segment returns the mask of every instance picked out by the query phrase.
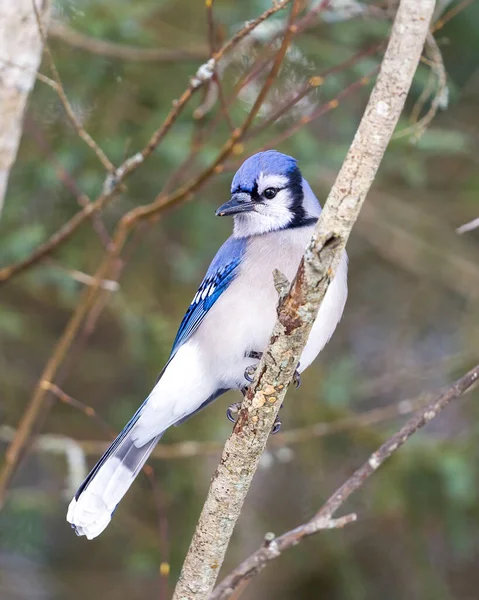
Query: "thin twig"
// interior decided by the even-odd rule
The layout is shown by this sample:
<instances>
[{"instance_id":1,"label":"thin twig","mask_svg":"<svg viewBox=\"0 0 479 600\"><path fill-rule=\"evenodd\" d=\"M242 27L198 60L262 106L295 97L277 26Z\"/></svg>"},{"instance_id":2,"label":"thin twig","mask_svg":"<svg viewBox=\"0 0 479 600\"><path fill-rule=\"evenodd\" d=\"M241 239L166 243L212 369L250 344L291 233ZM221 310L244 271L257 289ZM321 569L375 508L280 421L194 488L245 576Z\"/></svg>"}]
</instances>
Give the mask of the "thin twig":
<instances>
[{"instance_id":1,"label":"thin twig","mask_svg":"<svg viewBox=\"0 0 479 600\"><path fill-rule=\"evenodd\" d=\"M379 447L359 469L333 494L316 514L306 523L278 537L269 538L265 544L245 560L236 568L219 584L210 597L210 600L223 600L229 597L241 585L259 572L271 561L278 557L286 550L296 545L304 539L322 530L327 529L342 527L356 520L355 513L338 518L333 518L337 511L355 491L362 487L364 483L385 461L408 441L410 437L421 429L445 409L451 401L461 397L465 393L472 388L479 378L479 364L447 388L435 396L425 407L420 410L395 434Z\"/></svg>"},{"instance_id":2,"label":"thin twig","mask_svg":"<svg viewBox=\"0 0 479 600\"><path fill-rule=\"evenodd\" d=\"M395 139L411 135L413 143L417 141L424 133L436 115L439 108L447 107L447 76L441 52L437 43L432 33L429 32L426 43L426 52L430 60L429 63L433 72L436 76L437 80L437 88L428 111L421 119L417 120L417 117L430 94L430 88L429 81L413 109L411 118L414 124L399 131L394 135Z\"/></svg>"},{"instance_id":3,"label":"thin twig","mask_svg":"<svg viewBox=\"0 0 479 600\"><path fill-rule=\"evenodd\" d=\"M0 268L0 285L15 276L23 272L50 254L64 242L71 237L78 228L96 213L98 213L119 190L123 179L119 179L114 186L102 194L93 202L86 204L82 210L78 212L58 229L51 237L37 248L26 258L10 265Z\"/></svg>"},{"instance_id":4,"label":"thin twig","mask_svg":"<svg viewBox=\"0 0 479 600\"><path fill-rule=\"evenodd\" d=\"M218 69L218 65L216 63L213 75L208 87L202 104L196 108L193 115L195 119L202 119L215 103L218 97L220 102L221 111L231 131L235 130L226 102L224 92L222 85L221 76L224 71L225 66L224 61L221 65L222 69ZM213 0L206 0L205 4L206 8L206 14L208 30L208 40L211 56L215 55L216 47L216 29L213 10Z\"/></svg>"},{"instance_id":5,"label":"thin twig","mask_svg":"<svg viewBox=\"0 0 479 600\"><path fill-rule=\"evenodd\" d=\"M213 163L199 175L171 194L167 196L159 194L152 203L133 209L122 218L118 232L117 243L122 243L128 232L136 223L145 219L155 218L158 212L174 206L193 194L212 174L221 172L225 160L238 146L248 131L260 109L281 67L294 30L289 23L284 36L283 41L268 76L243 124L232 132L230 137L223 146ZM290 18L291 23L299 9L299 0L294 0ZM285 5L286 0L284 2L279 4Z\"/></svg>"},{"instance_id":6,"label":"thin twig","mask_svg":"<svg viewBox=\"0 0 479 600\"><path fill-rule=\"evenodd\" d=\"M463 1L453 7L445 13L445 15L438 20L431 29L432 33L433 33L444 27L444 25L470 5L475 0L461 0Z\"/></svg>"},{"instance_id":7,"label":"thin twig","mask_svg":"<svg viewBox=\"0 0 479 600\"><path fill-rule=\"evenodd\" d=\"M468 232L473 230L479 228L479 218L476 218L469 222L464 224L456 229L456 232L461 235Z\"/></svg>"},{"instance_id":8,"label":"thin twig","mask_svg":"<svg viewBox=\"0 0 479 600\"><path fill-rule=\"evenodd\" d=\"M164 63L175 63L179 61L196 60L202 60L208 57L208 52L206 47L200 47L196 49L182 49L144 48L108 41L90 36L80 32L59 21L54 20L50 26L48 32L49 37L55 39L59 40L73 47L99 56L128 61Z\"/></svg>"},{"instance_id":9,"label":"thin twig","mask_svg":"<svg viewBox=\"0 0 479 600\"><path fill-rule=\"evenodd\" d=\"M48 263L66 273L71 279L88 286L97 285L94 277L77 269L72 269L65 266L59 262L49 258ZM111 292L117 292L120 288L118 282L112 279L104 279L99 282L99 287L103 290Z\"/></svg>"},{"instance_id":10,"label":"thin twig","mask_svg":"<svg viewBox=\"0 0 479 600\"><path fill-rule=\"evenodd\" d=\"M352 414L345 418L327 422L321 422L280 432L270 438L268 444L273 449L305 443L312 440L348 431L368 429L373 425L410 414L426 401L425 396L421 395L416 398L402 400L396 404L378 408L360 414ZM221 452L223 445L214 441L201 442L192 440L182 442L158 445L151 454L151 459L165 460L180 459L203 456L216 456ZM75 440L79 447L89 456L98 456L104 453L110 443L105 441L91 440Z\"/></svg>"},{"instance_id":11,"label":"thin twig","mask_svg":"<svg viewBox=\"0 0 479 600\"><path fill-rule=\"evenodd\" d=\"M376 53L386 45L383 41L363 51L358 53L339 64L316 75L311 77L305 82L300 90L288 101L280 107L264 121L250 132L251 137L256 135L268 127L276 121L302 99L311 92L324 84L326 78L331 75L354 65L362 59ZM336 98L338 101L344 97L344 95ZM323 112L317 113L316 111L317 116L322 116ZM359 81L364 82L364 76ZM354 90L349 88L348 93ZM377 71L376 67L373 73Z\"/></svg>"},{"instance_id":12,"label":"thin twig","mask_svg":"<svg viewBox=\"0 0 479 600\"><path fill-rule=\"evenodd\" d=\"M342 89L335 97L316 109L312 114L303 117L284 131L279 134L262 147L261 151L270 148L274 148L293 135L302 128L327 113L338 108L342 100L353 93L357 90L370 84L372 80L379 70L379 66L376 66L364 76L363 76Z\"/></svg>"},{"instance_id":13,"label":"thin twig","mask_svg":"<svg viewBox=\"0 0 479 600\"><path fill-rule=\"evenodd\" d=\"M49 47L47 37L43 23L38 9L35 0L32 0L32 4L36 17L39 30L49 62L50 67L54 79L57 84L57 93L71 124L79 137L92 149L101 163L108 172L114 171L115 167L103 151L88 133L78 120L65 92L53 55Z\"/></svg>"},{"instance_id":14,"label":"thin twig","mask_svg":"<svg viewBox=\"0 0 479 600\"><path fill-rule=\"evenodd\" d=\"M32 118L27 117L25 121L25 129L30 132L38 146L44 151L51 163L58 179L76 198L78 203L82 208L86 208L91 202L90 198L81 191L77 183L70 173L67 171L56 157L51 147ZM91 213L92 225L100 240L104 248L108 248L111 241L110 237L101 217L98 213Z\"/></svg>"},{"instance_id":15,"label":"thin twig","mask_svg":"<svg viewBox=\"0 0 479 600\"><path fill-rule=\"evenodd\" d=\"M173 107L158 130L152 136L143 150L129 157L107 180L102 193L96 200L77 213L46 241L35 250L26 258L18 262L0 269L0 285L40 261L72 236L81 225L93 214L102 210L112 197L119 191L124 180L138 169L141 164L149 157L171 128L194 93L207 79L202 80L195 75L188 87L179 98L173 102ZM272 15L286 7L293 0L281 0L257 18L249 22L226 43L222 47L209 62L213 60L213 65L234 47L256 27ZM217 172L215 163L212 168L207 169L201 177L193 181L189 185L179 189L177 193L168 198L157 199L154 212L162 211L164 199L166 207L170 204L174 205L188 195L213 174ZM236 140L232 141L233 136L227 144L226 156L233 146ZM0 504L2 486L0 477ZM223 159L220 155L218 165Z\"/></svg>"}]
</instances>

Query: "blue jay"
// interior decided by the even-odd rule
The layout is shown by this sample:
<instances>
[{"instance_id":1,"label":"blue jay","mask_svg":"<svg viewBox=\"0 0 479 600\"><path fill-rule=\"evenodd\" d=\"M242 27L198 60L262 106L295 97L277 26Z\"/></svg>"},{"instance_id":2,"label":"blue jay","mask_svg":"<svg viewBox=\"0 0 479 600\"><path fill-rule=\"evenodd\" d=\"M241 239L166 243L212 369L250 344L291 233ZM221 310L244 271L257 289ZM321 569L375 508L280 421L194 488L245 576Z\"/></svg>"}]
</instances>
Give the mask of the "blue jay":
<instances>
[{"instance_id":1,"label":"blue jay","mask_svg":"<svg viewBox=\"0 0 479 600\"><path fill-rule=\"evenodd\" d=\"M80 486L68 509L67 519L78 534L91 539L99 535L107 526L116 507L131 485L166 429L179 424L227 391L233 389L244 390L249 379L250 367L256 365L268 343L277 315L278 296L274 286L272 272L276 268L292 281L321 210L320 205L293 158L273 150L256 154L246 160L233 178L230 200L217 209L216 216L234 215L234 234L224 243L213 260L179 327L169 359L150 394ZM334 279L330 284L298 366L299 373L308 367L331 337L342 315L347 295L347 256L344 252Z\"/></svg>"}]
</instances>

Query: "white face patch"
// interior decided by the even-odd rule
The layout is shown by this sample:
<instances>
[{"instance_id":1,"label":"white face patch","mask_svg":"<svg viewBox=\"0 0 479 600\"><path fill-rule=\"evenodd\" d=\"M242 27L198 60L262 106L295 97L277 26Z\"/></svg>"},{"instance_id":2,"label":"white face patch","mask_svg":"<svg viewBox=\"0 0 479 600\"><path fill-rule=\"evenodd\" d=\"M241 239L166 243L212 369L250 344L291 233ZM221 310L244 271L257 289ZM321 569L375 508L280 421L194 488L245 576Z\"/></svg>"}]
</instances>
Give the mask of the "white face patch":
<instances>
[{"instance_id":1,"label":"white face patch","mask_svg":"<svg viewBox=\"0 0 479 600\"><path fill-rule=\"evenodd\" d=\"M283 229L288 226L293 219L293 215L290 207L292 200L288 189L281 189L274 198L270 200L264 199L257 203L253 212L235 215L234 224L234 233L235 237L246 237ZM265 187L275 187L270 183ZM280 176L276 176L277 182ZM271 176L267 179L272 180Z\"/></svg>"},{"instance_id":2,"label":"white face patch","mask_svg":"<svg viewBox=\"0 0 479 600\"><path fill-rule=\"evenodd\" d=\"M272 187L273 188L283 188L288 185L289 180L286 176L278 175L265 175L262 171L259 176L257 181L258 187L258 193L261 197L265 189Z\"/></svg>"}]
</instances>

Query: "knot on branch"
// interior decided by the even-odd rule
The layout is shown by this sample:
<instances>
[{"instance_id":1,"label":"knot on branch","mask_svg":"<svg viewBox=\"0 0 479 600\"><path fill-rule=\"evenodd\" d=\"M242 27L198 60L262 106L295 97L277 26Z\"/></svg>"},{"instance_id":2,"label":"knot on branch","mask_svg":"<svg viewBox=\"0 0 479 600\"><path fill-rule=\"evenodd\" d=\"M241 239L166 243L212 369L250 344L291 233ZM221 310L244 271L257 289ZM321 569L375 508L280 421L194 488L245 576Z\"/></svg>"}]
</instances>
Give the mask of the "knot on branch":
<instances>
[{"instance_id":1,"label":"knot on branch","mask_svg":"<svg viewBox=\"0 0 479 600\"><path fill-rule=\"evenodd\" d=\"M198 69L195 75L191 80L191 86L195 89L199 87L204 83L210 80L213 76L215 71L216 65L216 61L214 58L210 58L207 62L201 65Z\"/></svg>"},{"instance_id":2,"label":"knot on branch","mask_svg":"<svg viewBox=\"0 0 479 600\"><path fill-rule=\"evenodd\" d=\"M297 329L304 323L299 313L299 309L304 303L303 285L304 277L304 259L301 260L296 277L290 287L289 294L287 290L285 295L280 295L280 302L278 308L278 318L285 330L286 335L291 335L292 332Z\"/></svg>"},{"instance_id":3,"label":"knot on branch","mask_svg":"<svg viewBox=\"0 0 479 600\"><path fill-rule=\"evenodd\" d=\"M289 290L291 283L283 273L277 269L274 269L273 273L273 277L274 285L279 297L279 304L281 304L285 298Z\"/></svg>"}]
</instances>

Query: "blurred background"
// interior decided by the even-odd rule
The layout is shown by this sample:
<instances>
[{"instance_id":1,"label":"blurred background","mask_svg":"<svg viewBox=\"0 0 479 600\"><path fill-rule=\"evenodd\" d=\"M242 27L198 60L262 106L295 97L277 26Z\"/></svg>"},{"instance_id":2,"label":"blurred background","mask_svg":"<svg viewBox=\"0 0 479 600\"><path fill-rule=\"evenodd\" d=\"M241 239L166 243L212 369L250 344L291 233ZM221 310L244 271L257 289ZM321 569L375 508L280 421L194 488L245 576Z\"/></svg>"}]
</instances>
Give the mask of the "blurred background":
<instances>
[{"instance_id":1,"label":"blurred background","mask_svg":"<svg viewBox=\"0 0 479 600\"><path fill-rule=\"evenodd\" d=\"M148 393L167 358L178 326L214 253L231 231L231 221L214 217L215 208L228 199L231 175L245 157L267 145L294 156L319 198L324 200L344 157L365 106L389 30L393 2L331 2L329 8L316 13L293 41L279 76L248 137L225 166L186 203L135 230L115 270L119 281L88 316L55 381L69 398L51 396L51 407L43 420L39 440L17 472L0 515L0 597L5 600L170 598L224 441L232 429L224 410L239 397L230 393L180 427L169 430L161 443L165 448L127 494L108 529L92 543L75 537L65 520L66 504L114 431L121 428ZM224 575L259 545L268 530L279 534L307 520L339 485L404 421L404 415L424 400L422 394L448 384L471 368L478 358L479 228L459 236L455 229L479 215L479 2L442 2L443 14L451 16L434 34L447 74L447 87L441 86L436 47L419 69L405 111L348 246L350 260L349 297L343 319L329 345L304 375L301 390L289 394L282 413L283 431L270 441L238 524L222 571ZM327 600L476 599L479 586L479 424L479 392L474 391L450 407L408 443L342 508L359 512L358 523L311 538L270 565L243 593L244 599ZM170 133L93 225L89 222L49 257L0 287L0 450L4 452L48 357L104 253L103 243L121 216L135 206L151 202L162 189L173 189L209 165L231 131L244 120L264 79L265 70L287 17L283 10L258 29L220 63L222 94L213 86L194 97ZM270 5L268 0L215 0L209 24L204 3L187 0L55 0L48 40L76 116L116 165L145 144L209 53ZM55 91L38 81L29 103L19 155L11 176L0 226L0 267L24 258L78 210L77 188L95 199L101 189L105 171L71 127ZM439 109L425 132L417 121L435 106ZM286 106L304 88L309 92L290 109ZM221 95L228 104L230 121L223 117ZM253 71L250 82L238 91L238 82ZM303 15L318 5L305 2ZM197 447L180 445L187 441L202 442ZM46 60L40 70L48 75Z\"/></svg>"}]
</instances>

